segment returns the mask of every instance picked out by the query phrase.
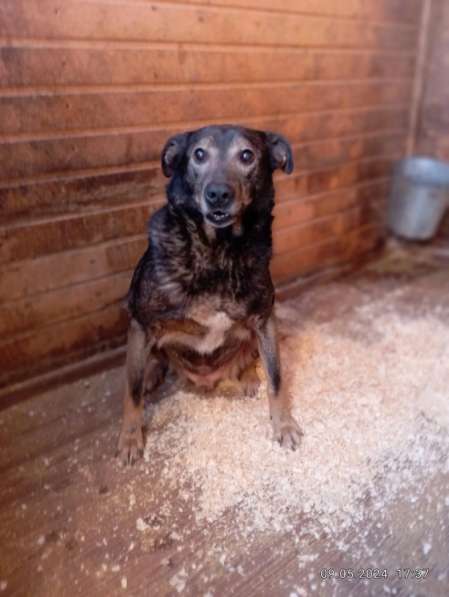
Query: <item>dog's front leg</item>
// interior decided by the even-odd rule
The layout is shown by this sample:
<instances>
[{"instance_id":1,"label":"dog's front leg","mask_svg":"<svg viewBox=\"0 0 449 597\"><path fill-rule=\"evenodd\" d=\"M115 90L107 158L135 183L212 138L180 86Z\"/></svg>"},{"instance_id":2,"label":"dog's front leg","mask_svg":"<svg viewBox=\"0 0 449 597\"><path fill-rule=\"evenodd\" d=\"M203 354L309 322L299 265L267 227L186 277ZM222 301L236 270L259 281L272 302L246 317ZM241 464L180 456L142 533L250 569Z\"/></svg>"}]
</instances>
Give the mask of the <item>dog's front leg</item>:
<instances>
[{"instance_id":1,"label":"dog's front leg","mask_svg":"<svg viewBox=\"0 0 449 597\"><path fill-rule=\"evenodd\" d=\"M284 377L282 375L280 358L275 323L273 314L266 320L262 321L258 320L255 327L260 355L267 380L270 415L273 427L274 437L281 445L292 449L296 449L300 442L302 434L300 428L290 412L289 396Z\"/></svg>"},{"instance_id":2,"label":"dog's front leg","mask_svg":"<svg viewBox=\"0 0 449 597\"><path fill-rule=\"evenodd\" d=\"M123 407L123 422L118 444L117 455L122 464L133 464L141 455L143 451L143 411L144 403L143 396L145 367L148 354L148 345L145 332L134 318L129 325L126 364L126 386Z\"/></svg>"}]
</instances>

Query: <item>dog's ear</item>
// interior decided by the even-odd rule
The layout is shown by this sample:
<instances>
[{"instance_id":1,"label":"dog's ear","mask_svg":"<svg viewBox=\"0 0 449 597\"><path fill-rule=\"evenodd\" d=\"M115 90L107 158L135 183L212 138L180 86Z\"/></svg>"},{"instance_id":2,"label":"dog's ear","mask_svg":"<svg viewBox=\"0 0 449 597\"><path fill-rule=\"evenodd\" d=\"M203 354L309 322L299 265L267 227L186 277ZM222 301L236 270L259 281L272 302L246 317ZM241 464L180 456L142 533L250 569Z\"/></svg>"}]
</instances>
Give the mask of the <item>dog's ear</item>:
<instances>
[{"instance_id":1,"label":"dog's ear","mask_svg":"<svg viewBox=\"0 0 449 597\"><path fill-rule=\"evenodd\" d=\"M278 168L282 169L285 173L290 174L293 170L294 167L292 150L289 143L285 138L278 134L267 132L266 134L267 144L269 151L272 166L273 170Z\"/></svg>"},{"instance_id":2,"label":"dog's ear","mask_svg":"<svg viewBox=\"0 0 449 597\"><path fill-rule=\"evenodd\" d=\"M185 154L187 147L189 133L182 133L173 136L168 140L163 149L161 155L161 164L163 172L166 177L171 177L181 162Z\"/></svg>"}]
</instances>

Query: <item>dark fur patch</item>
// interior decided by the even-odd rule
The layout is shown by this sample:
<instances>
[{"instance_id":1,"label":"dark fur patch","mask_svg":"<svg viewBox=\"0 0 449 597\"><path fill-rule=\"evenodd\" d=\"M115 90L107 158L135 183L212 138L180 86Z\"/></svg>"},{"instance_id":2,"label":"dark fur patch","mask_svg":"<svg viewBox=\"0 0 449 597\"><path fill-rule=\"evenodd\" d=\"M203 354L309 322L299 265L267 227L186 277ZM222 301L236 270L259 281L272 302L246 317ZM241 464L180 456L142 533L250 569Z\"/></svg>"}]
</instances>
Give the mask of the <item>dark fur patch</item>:
<instances>
[{"instance_id":1,"label":"dark fur patch","mask_svg":"<svg viewBox=\"0 0 449 597\"><path fill-rule=\"evenodd\" d=\"M132 398L135 404L137 405L139 404L142 397L143 383L143 375L139 375L138 377L132 380L131 392Z\"/></svg>"},{"instance_id":2,"label":"dark fur patch","mask_svg":"<svg viewBox=\"0 0 449 597\"><path fill-rule=\"evenodd\" d=\"M276 394L278 394L280 390L281 384L281 377L280 372L277 365L272 373L272 382L275 395Z\"/></svg>"}]
</instances>

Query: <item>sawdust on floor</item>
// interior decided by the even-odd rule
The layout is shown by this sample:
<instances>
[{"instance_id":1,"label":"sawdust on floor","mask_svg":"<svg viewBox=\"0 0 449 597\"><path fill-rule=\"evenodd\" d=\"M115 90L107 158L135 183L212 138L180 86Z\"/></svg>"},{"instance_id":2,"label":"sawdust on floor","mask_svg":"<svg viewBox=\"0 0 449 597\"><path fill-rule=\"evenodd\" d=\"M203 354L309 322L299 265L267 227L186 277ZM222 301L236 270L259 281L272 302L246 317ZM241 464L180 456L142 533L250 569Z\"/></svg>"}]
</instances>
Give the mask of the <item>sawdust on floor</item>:
<instances>
[{"instance_id":1,"label":"sawdust on floor","mask_svg":"<svg viewBox=\"0 0 449 597\"><path fill-rule=\"evenodd\" d=\"M294 303L283 304L278 309L281 331L287 334L282 346L282 355L291 380L292 408L304 431L303 443L297 452L286 451L272 441L264 385L256 398L202 397L180 392L150 408L145 459L150 464L154 452L163 455L162 482L173 488L188 507L193 509L197 521L216 521L225 511L235 510L235 524L241 537L250 540L255 532L285 530L295 525L295 513L307 512L330 537L362 518L364 496L370 495L372 507L379 511L406 487L410 488L409 499L414 500L413 488L419 490L421 477L435 471L449 471L447 456L449 421L449 368L449 329L436 312L420 316L400 313L391 296L355 306L349 316L326 322L300 321ZM382 487L387 489L378 490L378 478L383 477ZM442 507L447 509L449 494Z\"/></svg>"}]
</instances>

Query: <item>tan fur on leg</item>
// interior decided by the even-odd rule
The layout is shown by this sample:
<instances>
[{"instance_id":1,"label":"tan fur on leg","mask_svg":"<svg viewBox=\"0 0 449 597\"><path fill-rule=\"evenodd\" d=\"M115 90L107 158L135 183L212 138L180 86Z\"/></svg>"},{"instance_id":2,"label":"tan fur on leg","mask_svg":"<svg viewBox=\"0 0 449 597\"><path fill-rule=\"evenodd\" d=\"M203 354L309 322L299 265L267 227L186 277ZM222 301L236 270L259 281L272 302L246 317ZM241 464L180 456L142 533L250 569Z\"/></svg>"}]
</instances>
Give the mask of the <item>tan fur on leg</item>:
<instances>
[{"instance_id":1,"label":"tan fur on leg","mask_svg":"<svg viewBox=\"0 0 449 597\"><path fill-rule=\"evenodd\" d=\"M126 387L123 408L123 422L118 444L117 456L122 464L133 464L143 452L143 433L142 429L143 421L143 387L145 366L147 355L147 343L145 333L136 321L132 320L129 327L126 366Z\"/></svg>"}]
</instances>

